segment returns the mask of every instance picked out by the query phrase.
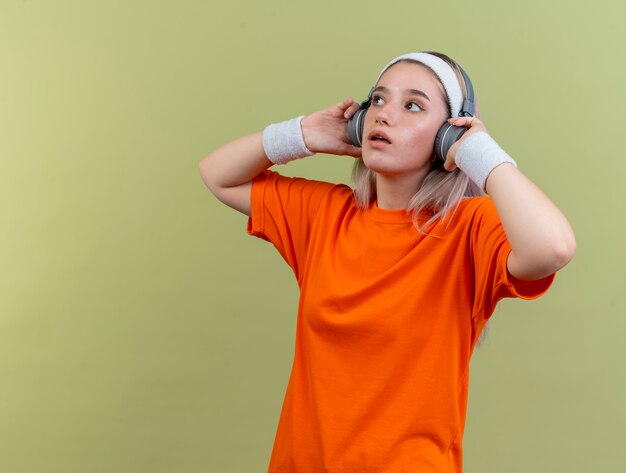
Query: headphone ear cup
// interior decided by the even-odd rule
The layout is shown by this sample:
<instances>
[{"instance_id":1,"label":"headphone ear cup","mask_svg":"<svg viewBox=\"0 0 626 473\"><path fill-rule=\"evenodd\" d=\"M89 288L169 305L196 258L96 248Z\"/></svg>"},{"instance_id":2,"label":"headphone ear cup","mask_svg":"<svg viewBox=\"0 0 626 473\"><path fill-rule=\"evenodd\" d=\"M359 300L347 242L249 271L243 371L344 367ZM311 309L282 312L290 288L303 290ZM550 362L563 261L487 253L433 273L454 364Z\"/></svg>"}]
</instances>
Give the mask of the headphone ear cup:
<instances>
[{"instance_id":1,"label":"headphone ear cup","mask_svg":"<svg viewBox=\"0 0 626 473\"><path fill-rule=\"evenodd\" d=\"M353 145L358 147L362 147L363 131L364 120L368 107L363 107L358 109L348 122L348 137L350 141Z\"/></svg>"},{"instance_id":2,"label":"headphone ear cup","mask_svg":"<svg viewBox=\"0 0 626 473\"><path fill-rule=\"evenodd\" d=\"M435 155L438 160L445 161L447 154L454 143L467 131L467 127L461 127L455 126L446 121L441 127L438 132L435 139L434 149Z\"/></svg>"}]
</instances>

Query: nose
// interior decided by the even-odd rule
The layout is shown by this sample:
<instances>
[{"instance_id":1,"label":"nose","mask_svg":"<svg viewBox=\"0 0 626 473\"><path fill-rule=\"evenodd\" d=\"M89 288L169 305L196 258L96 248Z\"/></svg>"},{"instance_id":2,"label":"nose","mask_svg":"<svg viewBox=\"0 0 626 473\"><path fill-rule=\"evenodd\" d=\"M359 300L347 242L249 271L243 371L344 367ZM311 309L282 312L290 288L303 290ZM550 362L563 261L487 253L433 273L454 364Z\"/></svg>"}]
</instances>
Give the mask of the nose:
<instances>
[{"instance_id":1,"label":"nose","mask_svg":"<svg viewBox=\"0 0 626 473\"><path fill-rule=\"evenodd\" d=\"M388 108L387 103L381 106L377 106L374 110L375 110L375 121L377 124L390 126L392 122L391 114Z\"/></svg>"}]
</instances>

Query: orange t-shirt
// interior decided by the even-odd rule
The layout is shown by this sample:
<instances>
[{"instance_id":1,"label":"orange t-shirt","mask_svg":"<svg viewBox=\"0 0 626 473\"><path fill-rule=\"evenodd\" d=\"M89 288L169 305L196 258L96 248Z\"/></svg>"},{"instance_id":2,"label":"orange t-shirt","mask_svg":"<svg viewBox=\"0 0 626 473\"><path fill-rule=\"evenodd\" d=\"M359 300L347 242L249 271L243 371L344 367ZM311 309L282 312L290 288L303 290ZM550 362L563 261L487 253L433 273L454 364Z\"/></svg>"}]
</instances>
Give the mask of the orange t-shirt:
<instances>
[{"instance_id":1,"label":"orange t-shirt","mask_svg":"<svg viewBox=\"0 0 626 473\"><path fill-rule=\"evenodd\" d=\"M295 273L300 290L294 361L279 421L269 467L269 472L316 473L462 472L462 439L466 415L470 356L479 335L499 299L506 297L534 298L546 292L555 275L533 282L520 281L507 274L506 263L510 248L490 197L464 198L449 226L435 223L427 237L420 234L405 211L379 209L374 203L367 211L357 210L350 187L298 178L288 178L268 170L254 180L251 199L252 209L247 232L272 242Z\"/></svg>"}]
</instances>

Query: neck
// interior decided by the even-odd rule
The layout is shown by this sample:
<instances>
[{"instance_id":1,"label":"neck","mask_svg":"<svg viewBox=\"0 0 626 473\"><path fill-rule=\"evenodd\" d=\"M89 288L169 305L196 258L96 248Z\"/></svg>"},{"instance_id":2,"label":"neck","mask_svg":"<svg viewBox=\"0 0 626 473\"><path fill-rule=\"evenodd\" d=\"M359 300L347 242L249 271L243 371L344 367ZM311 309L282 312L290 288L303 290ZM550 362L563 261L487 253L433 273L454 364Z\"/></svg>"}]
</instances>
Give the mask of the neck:
<instances>
[{"instance_id":1,"label":"neck","mask_svg":"<svg viewBox=\"0 0 626 473\"><path fill-rule=\"evenodd\" d=\"M425 169L424 171L416 175L399 175L395 176L376 174L376 186L377 204L378 208L390 210L407 209L410 200L420 187L429 169Z\"/></svg>"}]
</instances>

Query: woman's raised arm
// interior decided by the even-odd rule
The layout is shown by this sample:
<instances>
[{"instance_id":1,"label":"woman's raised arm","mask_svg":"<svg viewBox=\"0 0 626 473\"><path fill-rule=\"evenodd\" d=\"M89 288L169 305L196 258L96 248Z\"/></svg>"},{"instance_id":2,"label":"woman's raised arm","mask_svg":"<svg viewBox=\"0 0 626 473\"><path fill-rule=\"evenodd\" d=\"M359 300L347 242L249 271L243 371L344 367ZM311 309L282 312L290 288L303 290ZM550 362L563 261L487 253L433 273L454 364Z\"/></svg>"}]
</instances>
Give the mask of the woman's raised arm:
<instances>
[{"instance_id":1,"label":"woman's raised arm","mask_svg":"<svg viewBox=\"0 0 626 473\"><path fill-rule=\"evenodd\" d=\"M216 198L228 206L250 216L250 199L252 179L268 168L273 164L266 156L263 146L262 131L239 138L220 147L204 158L199 164L199 168L203 181Z\"/></svg>"},{"instance_id":2,"label":"woman's raised arm","mask_svg":"<svg viewBox=\"0 0 626 473\"><path fill-rule=\"evenodd\" d=\"M510 274L519 279L526 280L536 280L547 276L561 269L573 258L576 247L575 235L567 219L552 201L511 163L512 159L507 155L503 162L490 170L489 155L497 145L486 133L483 123L477 117L457 117L449 120L453 125L470 127L468 131L451 148L448 154L445 166L449 171L457 165L466 173L480 175L485 178L485 182L480 184L491 198L495 206L512 249L507 261L507 267ZM458 152L462 143L472 135L476 135L471 150L466 150L466 163L462 165L458 163ZM481 143L486 143L487 149L483 149Z\"/></svg>"},{"instance_id":3,"label":"woman's raised arm","mask_svg":"<svg viewBox=\"0 0 626 473\"><path fill-rule=\"evenodd\" d=\"M252 180L262 172L274 164L267 156L263 144L263 132L257 132L237 139L218 148L203 159L198 166L204 182L212 193L222 202L232 208L250 216L251 207L250 203ZM349 98L337 104L304 117L301 122L301 130L306 147L313 153L318 152L341 155L360 156L360 149L349 144L347 136L347 122L358 108L358 104ZM281 148L279 142L276 147ZM289 158L281 160L287 162Z\"/></svg>"}]
</instances>

